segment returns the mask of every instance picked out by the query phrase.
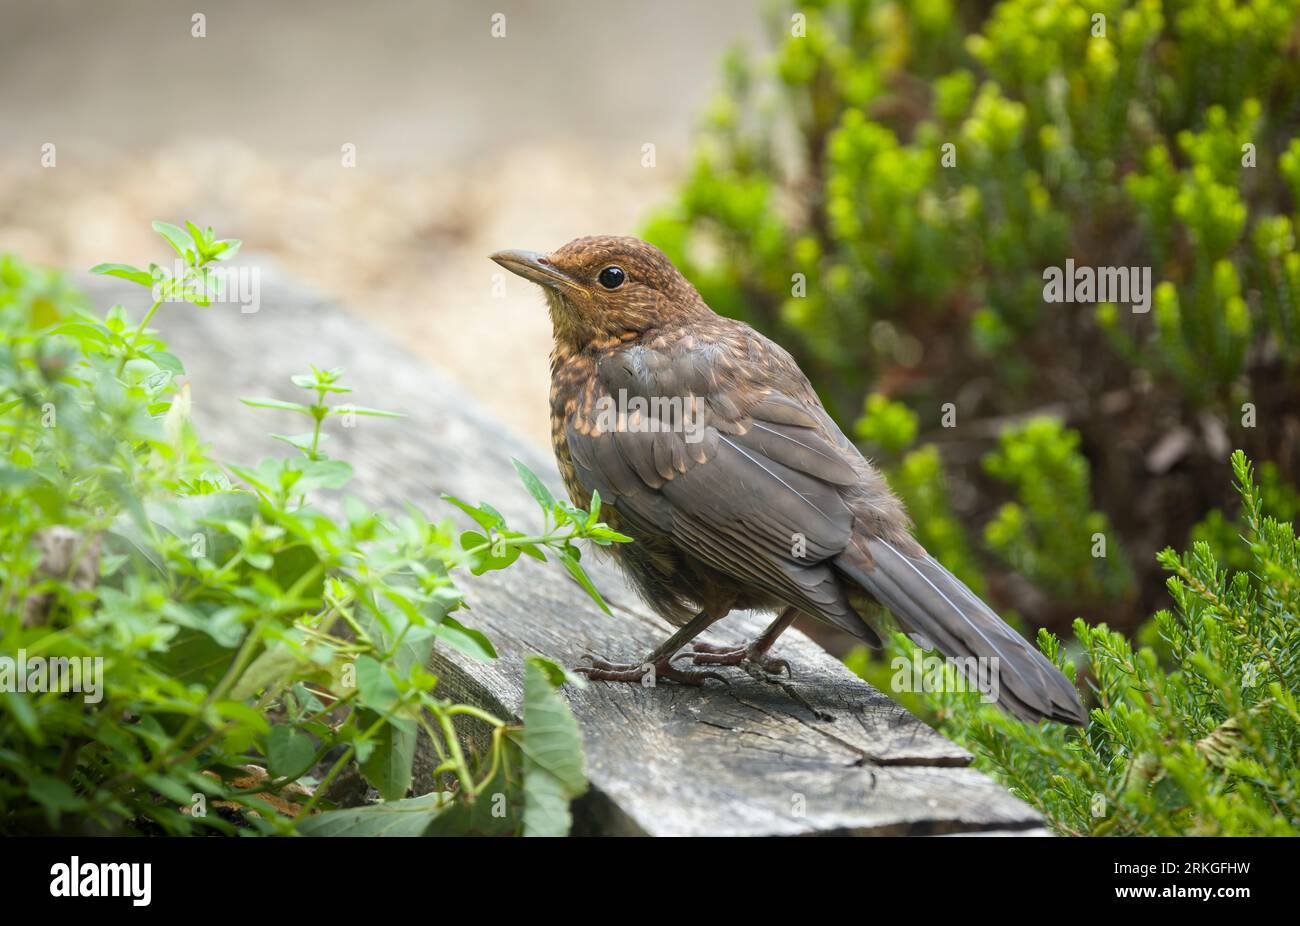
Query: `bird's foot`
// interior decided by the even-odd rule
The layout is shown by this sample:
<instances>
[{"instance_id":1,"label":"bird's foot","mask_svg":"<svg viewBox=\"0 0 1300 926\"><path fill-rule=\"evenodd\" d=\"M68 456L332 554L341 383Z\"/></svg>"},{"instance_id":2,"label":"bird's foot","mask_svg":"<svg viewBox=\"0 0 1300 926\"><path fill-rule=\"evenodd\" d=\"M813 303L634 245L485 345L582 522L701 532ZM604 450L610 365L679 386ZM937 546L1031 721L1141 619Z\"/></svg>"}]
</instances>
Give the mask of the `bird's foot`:
<instances>
[{"instance_id":1,"label":"bird's foot","mask_svg":"<svg viewBox=\"0 0 1300 926\"><path fill-rule=\"evenodd\" d=\"M614 663L587 654L584 658L586 664L577 666L574 670L592 680L640 683L651 688L660 680L666 679L683 685L702 686L709 678L725 684L731 684L720 673L709 671L689 671L676 669L672 666L670 657L664 657L655 662L647 661L639 663Z\"/></svg>"},{"instance_id":2,"label":"bird's foot","mask_svg":"<svg viewBox=\"0 0 1300 926\"><path fill-rule=\"evenodd\" d=\"M726 647L697 642L692 647L678 653L674 658L691 658L695 665L721 665L738 666L757 681L773 685L781 689L793 700L800 704L819 720L833 723L835 716L813 706L791 681L792 671L789 663L785 660L768 656L765 648L755 642L739 647ZM787 678L780 677L782 670Z\"/></svg>"},{"instance_id":3,"label":"bird's foot","mask_svg":"<svg viewBox=\"0 0 1300 926\"><path fill-rule=\"evenodd\" d=\"M754 643L737 647L718 646L697 641L688 649L682 651L672 658L691 658L694 665L715 665L738 666L752 665L771 675L778 675L783 671L788 676L792 677L791 667L786 660L769 656Z\"/></svg>"}]
</instances>

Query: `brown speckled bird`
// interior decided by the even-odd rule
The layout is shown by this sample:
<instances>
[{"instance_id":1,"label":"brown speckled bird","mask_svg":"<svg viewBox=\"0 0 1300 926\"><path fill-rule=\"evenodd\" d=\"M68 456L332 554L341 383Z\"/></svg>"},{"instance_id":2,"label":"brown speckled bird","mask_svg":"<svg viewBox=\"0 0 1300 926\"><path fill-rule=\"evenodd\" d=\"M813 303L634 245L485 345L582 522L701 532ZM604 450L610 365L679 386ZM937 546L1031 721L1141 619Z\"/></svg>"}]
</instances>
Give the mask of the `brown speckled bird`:
<instances>
[{"instance_id":1,"label":"brown speckled bird","mask_svg":"<svg viewBox=\"0 0 1300 926\"><path fill-rule=\"evenodd\" d=\"M914 640L952 657L981 657L996 672L998 705L1022 719L1081 723L1086 717L1078 695L1060 672L915 541L902 503L827 414L805 375L784 349L743 323L716 315L660 250L632 237L587 237L573 241L548 255L510 249L491 256L499 265L543 287L553 324L551 407L552 439L560 471L574 504L585 507L599 490L604 520L636 541L611 548L648 604L680 630L645 659L625 664L596 659L578 670L599 681L640 681L650 664L658 677L696 685L717 673L677 669L672 660L689 657L696 666L754 664L770 672L790 668L768 650L800 612L878 645L882 605ZM732 649L687 643L735 608L775 611L776 620L750 645Z\"/></svg>"}]
</instances>

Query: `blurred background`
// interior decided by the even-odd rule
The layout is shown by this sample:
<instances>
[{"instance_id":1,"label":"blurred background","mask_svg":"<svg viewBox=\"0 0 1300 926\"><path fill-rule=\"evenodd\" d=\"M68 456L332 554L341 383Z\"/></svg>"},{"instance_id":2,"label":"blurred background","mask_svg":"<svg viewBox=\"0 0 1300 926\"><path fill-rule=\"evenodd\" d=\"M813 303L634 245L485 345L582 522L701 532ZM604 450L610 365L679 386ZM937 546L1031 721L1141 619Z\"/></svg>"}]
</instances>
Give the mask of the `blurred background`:
<instances>
[{"instance_id":1,"label":"blurred background","mask_svg":"<svg viewBox=\"0 0 1300 926\"><path fill-rule=\"evenodd\" d=\"M538 293L511 277L498 298L487 253L505 246L548 250L584 233L640 234L666 249L716 310L748 320L794 352L839 422L883 468L908 503L924 545L1013 619L1065 632L1076 615L1132 632L1168 600L1156 552L1200 542L1228 568L1246 564L1228 454L1241 447L1256 461L1267 511L1287 521L1300 513L1300 258L1294 231L1300 187L1300 8L1295 0L924 1L812 0L794 5L717 2L604 3L226 2L207 5L204 37L193 37L193 4L123 0L108 4L5 1L0 39L0 249L77 271L105 259L145 263L162 257L149 220L191 220L245 241L246 260L268 257L382 326L466 385L518 434L545 443L549 327ZM1122 304L1044 303L1043 270L1076 265L1149 268L1155 289L1146 314ZM44 144L56 144L57 168L41 166ZM342 165L343 145L355 145L355 168ZM504 14L504 37L493 37L493 14Z\"/></svg>"},{"instance_id":2,"label":"blurred background","mask_svg":"<svg viewBox=\"0 0 1300 926\"><path fill-rule=\"evenodd\" d=\"M504 282L504 298L493 298L493 277L502 273L485 255L507 246L549 250L583 234L635 234L650 209L668 198L687 161L692 125L719 82L718 59L735 42L757 47L763 40L757 6L746 0L584 3L571 0L433 3L416 0L175 3L171 0L2 0L0 14L0 246L35 262L81 271L105 259L145 264L164 258L149 222L190 220L243 240L248 259L273 256L294 275L336 296L468 385L495 414L538 445L547 443L549 323L537 289L513 277ZM41 167L42 144L55 143L56 168ZM204 11L206 37L193 37L193 14ZM354 168L342 167L344 144L356 145ZM655 166L642 166L644 144L655 145ZM494 13L504 14L504 37L492 36Z\"/></svg>"}]
</instances>

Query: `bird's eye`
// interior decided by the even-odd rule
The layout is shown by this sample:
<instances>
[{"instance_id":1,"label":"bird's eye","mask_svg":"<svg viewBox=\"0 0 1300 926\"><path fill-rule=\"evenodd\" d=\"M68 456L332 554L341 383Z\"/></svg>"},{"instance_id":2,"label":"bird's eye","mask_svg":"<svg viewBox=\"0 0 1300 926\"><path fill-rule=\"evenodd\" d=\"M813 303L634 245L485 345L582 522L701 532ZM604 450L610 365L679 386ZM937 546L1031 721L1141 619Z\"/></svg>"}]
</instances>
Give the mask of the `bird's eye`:
<instances>
[{"instance_id":1,"label":"bird's eye","mask_svg":"<svg viewBox=\"0 0 1300 926\"><path fill-rule=\"evenodd\" d=\"M615 266L610 266L603 269L598 276L598 280L601 285L608 289L615 289L622 285L625 280L625 273L622 268Z\"/></svg>"}]
</instances>

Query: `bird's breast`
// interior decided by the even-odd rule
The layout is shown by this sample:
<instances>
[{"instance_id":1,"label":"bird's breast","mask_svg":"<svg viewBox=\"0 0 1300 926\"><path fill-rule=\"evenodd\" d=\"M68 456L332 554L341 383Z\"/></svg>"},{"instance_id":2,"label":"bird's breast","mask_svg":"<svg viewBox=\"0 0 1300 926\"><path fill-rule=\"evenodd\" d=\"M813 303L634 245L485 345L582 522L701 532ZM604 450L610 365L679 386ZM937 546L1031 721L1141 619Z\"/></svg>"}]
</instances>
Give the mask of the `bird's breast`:
<instances>
[{"instance_id":1,"label":"bird's breast","mask_svg":"<svg viewBox=\"0 0 1300 926\"><path fill-rule=\"evenodd\" d=\"M583 417L595 400L594 391L596 384L594 362L580 354L563 352L558 349L552 358L552 380L550 394L551 440L559 472L572 502L578 507L587 508L591 500L591 493L579 480L567 438L567 430L572 419Z\"/></svg>"}]
</instances>

